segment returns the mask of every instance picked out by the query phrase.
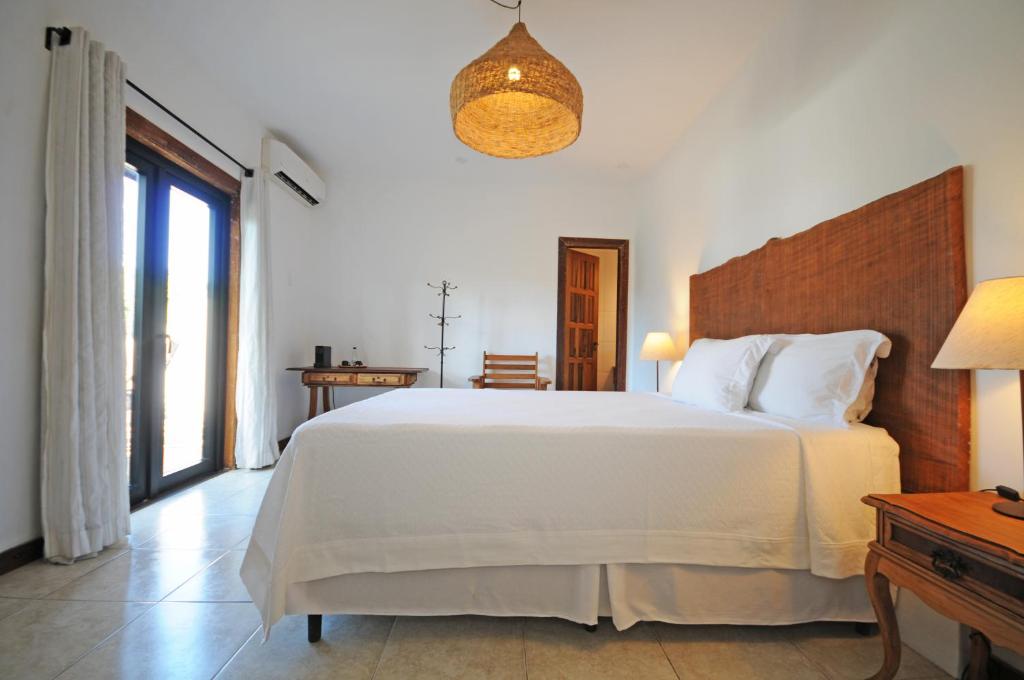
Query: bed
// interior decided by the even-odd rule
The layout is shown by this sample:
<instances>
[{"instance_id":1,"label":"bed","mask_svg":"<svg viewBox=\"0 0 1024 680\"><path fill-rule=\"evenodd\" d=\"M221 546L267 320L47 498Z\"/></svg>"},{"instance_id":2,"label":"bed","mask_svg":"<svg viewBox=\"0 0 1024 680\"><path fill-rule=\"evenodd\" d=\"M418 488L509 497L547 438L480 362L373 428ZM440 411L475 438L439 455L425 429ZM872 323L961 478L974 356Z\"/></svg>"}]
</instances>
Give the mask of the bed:
<instances>
[{"instance_id":1,"label":"bed","mask_svg":"<svg viewBox=\"0 0 1024 680\"><path fill-rule=\"evenodd\" d=\"M591 625L608 615L620 630L644 619L686 623L786 624L812 620L873 621L861 578L866 547L874 532L872 513L858 501L868 493L904 490L952 490L966 487L969 383L960 373L931 371L927 365L966 298L961 198L962 170L954 170L691 278L691 334L694 338L875 328L893 339L893 353L880 370L872 419L849 428L811 424L754 412L726 413L695 409L654 394L424 390L396 391L319 416L296 429L268 487L240 573L262 616L265 634L283 614L310 614L312 639L321 614L481 614L499 616L556 616Z\"/></svg>"}]
</instances>

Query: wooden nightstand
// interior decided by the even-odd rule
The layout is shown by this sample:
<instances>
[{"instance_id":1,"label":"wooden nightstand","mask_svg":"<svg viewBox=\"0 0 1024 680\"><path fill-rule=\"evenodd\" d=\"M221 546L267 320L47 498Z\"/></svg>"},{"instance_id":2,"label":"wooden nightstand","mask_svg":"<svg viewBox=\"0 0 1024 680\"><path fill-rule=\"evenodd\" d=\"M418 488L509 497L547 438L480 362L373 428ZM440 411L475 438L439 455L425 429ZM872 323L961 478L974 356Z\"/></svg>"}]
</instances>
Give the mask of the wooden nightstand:
<instances>
[{"instance_id":1,"label":"wooden nightstand","mask_svg":"<svg viewBox=\"0 0 1024 680\"><path fill-rule=\"evenodd\" d=\"M877 509L877 539L870 544L865 569L868 592L878 618L885 655L882 669L872 677L876 680L888 680L894 677L899 667L901 642L890 592L890 583L910 590L936 611L971 628L971 678L985 678L990 641L1024 654L1024 522L995 513L990 507L998 498L993 494L977 492L869 495L862 501Z\"/></svg>"}]
</instances>

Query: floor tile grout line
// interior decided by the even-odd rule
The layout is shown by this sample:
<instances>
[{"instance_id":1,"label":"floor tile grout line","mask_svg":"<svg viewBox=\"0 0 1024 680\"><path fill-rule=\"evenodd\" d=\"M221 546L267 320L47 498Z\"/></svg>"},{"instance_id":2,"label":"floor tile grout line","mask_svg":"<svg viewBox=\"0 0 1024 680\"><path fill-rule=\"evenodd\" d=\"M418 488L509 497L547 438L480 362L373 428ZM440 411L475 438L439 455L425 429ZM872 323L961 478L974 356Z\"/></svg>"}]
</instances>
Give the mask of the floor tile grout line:
<instances>
[{"instance_id":1,"label":"floor tile grout line","mask_svg":"<svg viewBox=\"0 0 1024 680\"><path fill-rule=\"evenodd\" d=\"M130 625L154 608L158 604L149 602L139 603L123 603L126 604L149 604L139 614L131 618L118 627L85 652L76 658L68 665L61 670L53 679L55 680L66 673L75 665L100 648ZM61 600L51 600L55 602Z\"/></svg>"},{"instance_id":2,"label":"floor tile grout line","mask_svg":"<svg viewBox=\"0 0 1024 680\"><path fill-rule=\"evenodd\" d=\"M382 646L375 666L373 672L370 677L370 680L375 680L382 664L384 654L393 634L395 628L399 617L394 615L391 627L389 629L388 634Z\"/></svg>"},{"instance_id":3,"label":"floor tile grout line","mask_svg":"<svg viewBox=\"0 0 1024 680\"><path fill-rule=\"evenodd\" d=\"M33 600L45 599L45 595L34 597L35 596L15 595L0 595L0 599L20 600L35 601Z\"/></svg>"},{"instance_id":4,"label":"floor tile grout line","mask_svg":"<svg viewBox=\"0 0 1024 680\"><path fill-rule=\"evenodd\" d=\"M131 549L131 552L151 553L162 552L212 552L217 551L232 552L233 548L217 547L202 547L198 548L160 548L156 549L152 548L135 548ZM219 560L223 555L217 557Z\"/></svg>"},{"instance_id":5,"label":"floor tile grout line","mask_svg":"<svg viewBox=\"0 0 1024 680\"><path fill-rule=\"evenodd\" d=\"M52 589L35 596L4 595L0 595L0 598L38 600L45 599L50 595L61 589L70 585L79 579L92 573L101 567L118 559L129 553L130 547L122 549L120 552L101 562L96 563L92 568ZM81 560L70 565L47 564L59 568L71 567L75 564L94 563L96 557L85 560ZM15 573L21 569L25 569L35 563L34 561L4 574L4 576ZM35 561L45 561L45 558L41 558Z\"/></svg>"},{"instance_id":6,"label":"floor tile grout line","mask_svg":"<svg viewBox=\"0 0 1024 680\"><path fill-rule=\"evenodd\" d=\"M40 598L35 601L44 602L63 602L68 603L72 602L87 603L127 604L146 604L153 605L157 604L162 600L152 599L130 600L108 599L85 599L63 598L50 598Z\"/></svg>"},{"instance_id":7,"label":"floor tile grout line","mask_svg":"<svg viewBox=\"0 0 1024 680\"><path fill-rule=\"evenodd\" d=\"M243 513L235 512L231 513L202 511L182 511L181 516L190 518L201 517L205 518L212 517L240 517L255 518L259 513Z\"/></svg>"},{"instance_id":8,"label":"floor tile grout line","mask_svg":"<svg viewBox=\"0 0 1024 680\"><path fill-rule=\"evenodd\" d=\"M682 680L682 677L676 668L672 660L664 646L662 637L659 628L653 625L654 636L663 654L668 662L673 673L678 680Z\"/></svg>"},{"instance_id":9,"label":"floor tile grout line","mask_svg":"<svg viewBox=\"0 0 1024 680\"><path fill-rule=\"evenodd\" d=\"M91 571L55 590L51 593L41 598L50 601L75 601L108 602L125 602L129 603L134 602L159 602L164 600L179 588L207 568L227 555L230 551L225 549L220 556L215 557L211 563L206 567L202 567L198 570L187 577L184 581L161 598L155 599L132 600L128 599L123 600L117 599L108 600L106 599L92 599L86 598L82 599L68 598L51 598L50 595L73 585L79 580L94 573L100 569L121 559L124 555L119 556L110 560L102 565ZM201 552L214 552L222 549L205 549Z\"/></svg>"},{"instance_id":10,"label":"floor tile grout line","mask_svg":"<svg viewBox=\"0 0 1024 680\"><path fill-rule=\"evenodd\" d=\"M214 600L210 599L204 600L197 600L193 599L187 600L169 600L165 598L159 602L165 602L171 604L253 604L253 600L239 600L235 599L229 600Z\"/></svg>"},{"instance_id":11,"label":"floor tile grout line","mask_svg":"<svg viewBox=\"0 0 1024 680\"><path fill-rule=\"evenodd\" d=\"M786 640L789 644L793 646L809 665L827 680L842 680L835 678L828 668L818 662L805 652L799 644L793 640Z\"/></svg>"},{"instance_id":12,"label":"floor tile grout line","mask_svg":"<svg viewBox=\"0 0 1024 680\"><path fill-rule=\"evenodd\" d=\"M241 652L252 639L259 634L262 629L262 624L259 624L251 634L244 639L240 645L232 654L217 670L211 677L211 680L215 680L217 676L221 675L228 666Z\"/></svg>"},{"instance_id":13,"label":"floor tile grout line","mask_svg":"<svg viewBox=\"0 0 1024 680\"><path fill-rule=\"evenodd\" d=\"M200 546L187 548L175 547L161 547L147 548L146 545L152 543L165 534L169 533L172 530L168 529L159 531L152 536L141 543L138 547L130 546L126 552L135 550L142 551L183 550L230 550L231 547L225 548L221 548L205 546ZM228 517L249 519L255 524L256 515L213 515L201 513L205 528L206 520L212 518L224 518ZM242 540L232 543L232 547Z\"/></svg>"},{"instance_id":14,"label":"floor tile grout line","mask_svg":"<svg viewBox=\"0 0 1024 680\"><path fill-rule=\"evenodd\" d=\"M226 557L231 551L227 550L204 567L189 576L177 586L160 599L161 602L168 601L168 598L194 579L207 571L215 564ZM197 602L206 602L201 600ZM174 601L178 603L182 601ZM221 601L213 601L217 603Z\"/></svg>"},{"instance_id":15,"label":"floor tile grout line","mask_svg":"<svg viewBox=\"0 0 1024 680\"><path fill-rule=\"evenodd\" d=\"M10 617L20 613L26 609L33 602L38 601L33 599L11 598L7 599L14 599L21 603L21 606L10 612L4 615L0 616L0 621L3 621Z\"/></svg>"},{"instance_id":16,"label":"floor tile grout line","mask_svg":"<svg viewBox=\"0 0 1024 680\"><path fill-rule=\"evenodd\" d=\"M43 594L39 597L33 599L48 600L49 596L63 589L71 586L80 580L92 574L97 570L103 567L113 563L121 559L130 554L130 549L126 549L119 554L108 559L82 574Z\"/></svg>"}]
</instances>

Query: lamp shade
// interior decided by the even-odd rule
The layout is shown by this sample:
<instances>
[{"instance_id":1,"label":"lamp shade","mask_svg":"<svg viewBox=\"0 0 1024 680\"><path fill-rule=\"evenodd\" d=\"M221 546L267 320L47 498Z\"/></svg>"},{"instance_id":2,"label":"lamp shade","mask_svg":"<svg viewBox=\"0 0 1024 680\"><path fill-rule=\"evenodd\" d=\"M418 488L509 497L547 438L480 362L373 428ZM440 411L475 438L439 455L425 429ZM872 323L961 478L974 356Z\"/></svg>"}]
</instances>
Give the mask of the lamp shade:
<instances>
[{"instance_id":1,"label":"lamp shade","mask_svg":"<svg viewBox=\"0 0 1024 680\"><path fill-rule=\"evenodd\" d=\"M1010 277L984 281L978 284L958 318L933 363L932 368L961 369L1024 369L1024 277Z\"/></svg>"},{"instance_id":2,"label":"lamp shade","mask_svg":"<svg viewBox=\"0 0 1024 680\"><path fill-rule=\"evenodd\" d=\"M582 89L573 74L557 59L544 50L527 31L525 24L517 22L506 37L460 71L453 80L450 92L450 108L455 135L466 145L480 152L501 158L526 158L554 152L572 144L580 134L583 102Z\"/></svg>"},{"instance_id":3,"label":"lamp shade","mask_svg":"<svg viewBox=\"0 0 1024 680\"><path fill-rule=\"evenodd\" d=\"M666 332L647 332L641 348L639 358L642 360L667 360L676 359L678 356L677 350L671 336Z\"/></svg>"}]
</instances>

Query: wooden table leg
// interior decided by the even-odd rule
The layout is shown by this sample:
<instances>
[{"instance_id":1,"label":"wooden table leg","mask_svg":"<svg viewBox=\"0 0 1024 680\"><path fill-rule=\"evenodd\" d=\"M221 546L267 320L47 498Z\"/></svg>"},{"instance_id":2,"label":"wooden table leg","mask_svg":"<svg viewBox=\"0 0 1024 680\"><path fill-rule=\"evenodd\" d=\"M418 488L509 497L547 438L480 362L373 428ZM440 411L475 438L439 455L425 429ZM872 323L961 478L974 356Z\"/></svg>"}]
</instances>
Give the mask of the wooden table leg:
<instances>
[{"instance_id":1,"label":"wooden table leg","mask_svg":"<svg viewBox=\"0 0 1024 680\"><path fill-rule=\"evenodd\" d=\"M322 394L323 408L325 414L331 410L330 389L328 386L321 386Z\"/></svg>"},{"instance_id":2,"label":"wooden table leg","mask_svg":"<svg viewBox=\"0 0 1024 680\"><path fill-rule=\"evenodd\" d=\"M316 415L317 403L317 388L315 385L311 385L308 387L310 396L309 401L309 406L308 415L307 419L312 419Z\"/></svg>"},{"instance_id":3,"label":"wooden table leg","mask_svg":"<svg viewBox=\"0 0 1024 680\"><path fill-rule=\"evenodd\" d=\"M878 620L884 652L883 667L869 680L893 680L898 670L901 659L901 642L890 589L889 579L883 574L878 572L880 557L876 552L870 551L865 562L865 577L868 594Z\"/></svg>"},{"instance_id":4,"label":"wooden table leg","mask_svg":"<svg viewBox=\"0 0 1024 680\"><path fill-rule=\"evenodd\" d=\"M991 650L991 646L989 641L985 635L973 629L969 637L970 641L970 650L968 672L967 676L968 680L987 680L989 676L988 671L989 658Z\"/></svg>"}]
</instances>

